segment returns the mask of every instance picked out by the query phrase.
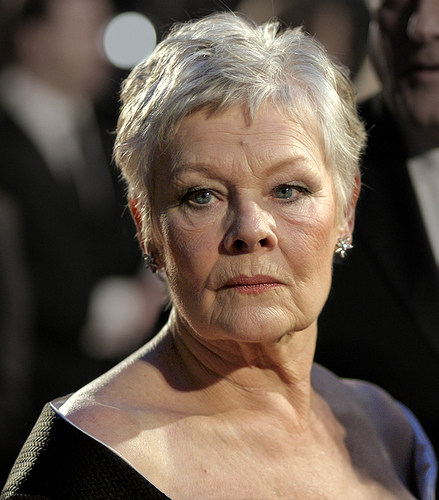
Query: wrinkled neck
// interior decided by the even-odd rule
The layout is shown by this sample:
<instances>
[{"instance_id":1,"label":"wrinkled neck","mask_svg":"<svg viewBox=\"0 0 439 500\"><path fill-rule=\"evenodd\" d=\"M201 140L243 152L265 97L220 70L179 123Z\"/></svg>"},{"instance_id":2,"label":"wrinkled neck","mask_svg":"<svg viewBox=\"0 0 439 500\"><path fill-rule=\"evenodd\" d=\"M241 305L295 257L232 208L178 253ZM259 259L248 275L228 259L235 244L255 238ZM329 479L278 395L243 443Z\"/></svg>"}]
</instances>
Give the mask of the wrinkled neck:
<instances>
[{"instance_id":1,"label":"wrinkled neck","mask_svg":"<svg viewBox=\"0 0 439 500\"><path fill-rule=\"evenodd\" d=\"M301 332L289 332L280 336L277 342L263 344L255 342L239 342L232 340L214 340L202 338L191 332L179 318L174 315L171 319L169 331L180 361L179 371L183 370L186 389L200 390L205 392L212 411L223 412L236 409L249 409L268 410L282 407L286 411L293 411L305 419L309 414L312 402L312 391L310 377L314 353L317 326L313 325Z\"/></svg>"}]
</instances>

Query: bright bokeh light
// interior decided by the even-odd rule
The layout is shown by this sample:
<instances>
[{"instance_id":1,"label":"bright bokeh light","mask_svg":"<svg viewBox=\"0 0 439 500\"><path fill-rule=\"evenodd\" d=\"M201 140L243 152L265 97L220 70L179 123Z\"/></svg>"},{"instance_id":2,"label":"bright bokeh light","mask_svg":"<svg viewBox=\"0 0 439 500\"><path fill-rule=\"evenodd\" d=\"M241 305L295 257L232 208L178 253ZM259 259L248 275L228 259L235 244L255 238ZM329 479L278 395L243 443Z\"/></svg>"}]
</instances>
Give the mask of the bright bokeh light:
<instances>
[{"instance_id":1,"label":"bright bokeh light","mask_svg":"<svg viewBox=\"0 0 439 500\"><path fill-rule=\"evenodd\" d=\"M139 13L133 12L126 12L116 16L108 25L105 31L104 38L104 47L106 55L112 64L121 69L130 69L143 60L153 51L157 42L156 31L151 21L145 16Z\"/></svg>"}]
</instances>

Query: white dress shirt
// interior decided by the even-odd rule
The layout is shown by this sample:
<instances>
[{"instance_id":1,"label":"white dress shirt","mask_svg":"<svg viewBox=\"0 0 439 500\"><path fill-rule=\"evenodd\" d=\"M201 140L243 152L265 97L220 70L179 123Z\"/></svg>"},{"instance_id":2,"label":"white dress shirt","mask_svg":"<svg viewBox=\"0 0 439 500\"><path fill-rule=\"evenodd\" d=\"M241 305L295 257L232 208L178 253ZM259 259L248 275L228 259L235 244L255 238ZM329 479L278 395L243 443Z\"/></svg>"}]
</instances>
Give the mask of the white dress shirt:
<instances>
[{"instance_id":1,"label":"white dress shirt","mask_svg":"<svg viewBox=\"0 0 439 500\"><path fill-rule=\"evenodd\" d=\"M437 265L439 266L439 147L428 151L418 156L409 159L407 163L408 169L420 208L433 253L435 257Z\"/></svg>"},{"instance_id":2,"label":"white dress shirt","mask_svg":"<svg viewBox=\"0 0 439 500\"><path fill-rule=\"evenodd\" d=\"M99 203L105 204L110 202L112 189L110 175L107 169L105 157L98 135L96 120L92 106L87 100L65 94L36 76L22 66L16 65L4 70L0 76L0 101L29 138L45 160L52 175L59 181L73 180L82 204L90 208ZM80 131L86 127L88 135L92 131L93 146L89 147L95 155L92 161L86 159Z\"/></svg>"}]
</instances>

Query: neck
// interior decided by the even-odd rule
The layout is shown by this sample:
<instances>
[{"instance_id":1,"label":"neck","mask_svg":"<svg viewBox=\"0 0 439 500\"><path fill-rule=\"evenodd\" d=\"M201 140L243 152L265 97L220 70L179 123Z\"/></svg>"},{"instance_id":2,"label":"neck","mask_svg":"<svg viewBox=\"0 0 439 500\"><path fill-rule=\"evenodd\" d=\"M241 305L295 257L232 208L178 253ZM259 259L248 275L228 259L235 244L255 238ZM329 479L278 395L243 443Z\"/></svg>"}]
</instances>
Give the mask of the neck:
<instances>
[{"instance_id":1,"label":"neck","mask_svg":"<svg viewBox=\"0 0 439 500\"><path fill-rule=\"evenodd\" d=\"M187 391L200 391L203 395L203 406L207 405L212 413L231 411L235 410L282 411L292 412L301 420L308 418L313 398L310 379L317 329L315 324L301 332L294 332L281 335L276 342L266 343L254 343L236 342L232 340L209 340L201 338L189 330L181 320L173 316L170 321L169 328L173 346L179 360L174 376L169 382L177 389Z\"/></svg>"}]
</instances>

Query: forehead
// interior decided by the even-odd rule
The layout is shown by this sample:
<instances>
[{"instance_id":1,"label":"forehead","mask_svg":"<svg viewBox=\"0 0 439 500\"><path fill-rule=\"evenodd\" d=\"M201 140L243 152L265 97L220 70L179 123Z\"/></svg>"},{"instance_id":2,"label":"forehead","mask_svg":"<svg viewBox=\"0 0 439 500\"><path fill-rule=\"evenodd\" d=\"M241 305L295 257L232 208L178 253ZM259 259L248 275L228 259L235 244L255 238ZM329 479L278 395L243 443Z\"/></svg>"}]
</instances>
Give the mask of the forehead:
<instances>
[{"instance_id":1,"label":"forehead","mask_svg":"<svg viewBox=\"0 0 439 500\"><path fill-rule=\"evenodd\" d=\"M382 4L384 0L365 0L366 5L371 11L378 9Z\"/></svg>"},{"instance_id":2,"label":"forehead","mask_svg":"<svg viewBox=\"0 0 439 500\"><path fill-rule=\"evenodd\" d=\"M417 0L366 0L366 4L371 13L374 13L384 7L387 7L391 9L401 9L402 7L406 7L410 5L414 8Z\"/></svg>"},{"instance_id":3,"label":"forehead","mask_svg":"<svg viewBox=\"0 0 439 500\"><path fill-rule=\"evenodd\" d=\"M321 160L322 152L319 129L316 120L311 117L303 120L307 127L288 118L273 105L268 104L261 107L250 121L241 108L232 108L220 114L211 116L201 111L183 119L175 138L173 150L176 155L177 165L181 164L181 160L191 160L214 159L218 156L227 157L239 154L255 159L268 158L273 159L278 156L286 155L295 152L305 155L317 157Z\"/></svg>"},{"instance_id":4,"label":"forehead","mask_svg":"<svg viewBox=\"0 0 439 500\"><path fill-rule=\"evenodd\" d=\"M113 12L112 5L109 0L53 0L49 5L49 12L51 20L58 23L63 22L67 25L69 24L82 23L76 25L77 30L82 28L81 24L85 23L86 25L100 24L109 19Z\"/></svg>"}]
</instances>

